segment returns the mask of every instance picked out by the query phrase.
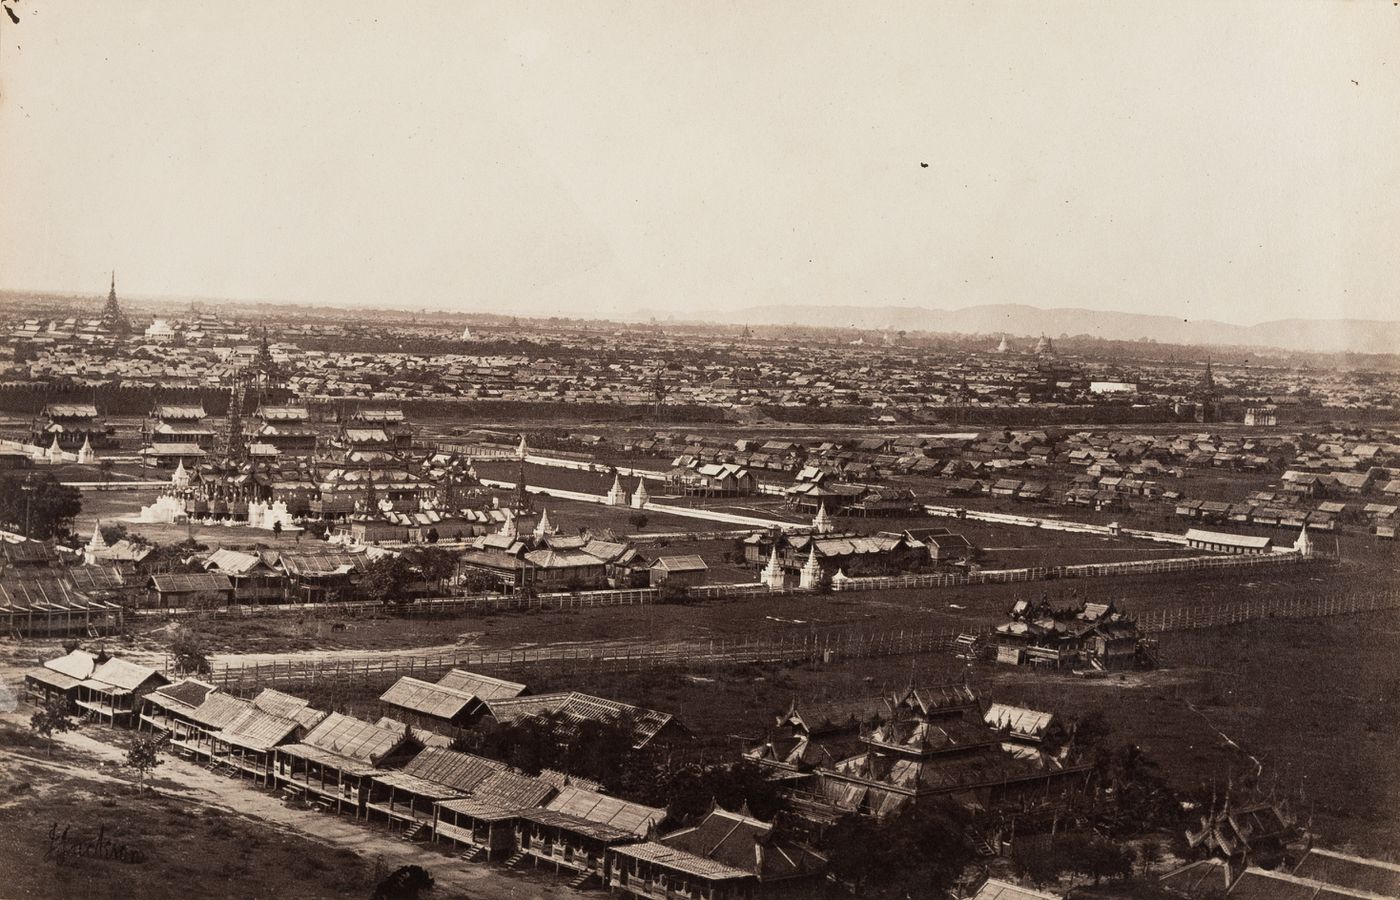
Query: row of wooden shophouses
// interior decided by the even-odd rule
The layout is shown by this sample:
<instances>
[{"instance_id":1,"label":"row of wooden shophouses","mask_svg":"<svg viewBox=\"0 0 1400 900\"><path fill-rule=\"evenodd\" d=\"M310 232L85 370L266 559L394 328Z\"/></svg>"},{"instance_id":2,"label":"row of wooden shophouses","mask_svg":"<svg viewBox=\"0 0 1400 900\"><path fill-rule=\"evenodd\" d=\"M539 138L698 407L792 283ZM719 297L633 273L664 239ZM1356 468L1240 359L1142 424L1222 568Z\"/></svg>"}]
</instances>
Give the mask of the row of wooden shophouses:
<instances>
[{"instance_id":1,"label":"row of wooden shophouses","mask_svg":"<svg viewBox=\"0 0 1400 900\"><path fill-rule=\"evenodd\" d=\"M431 842L457 858L553 869L577 888L604 887L619 894L651 898L808 897L823 874L825 859L808 847L776 833L771 823L717 807L695 824L662 834L666 811L608 796L592 783L548 770L531 777L491 758L450 749L451 738L388 716L372 721L313 708L308 701L270 688L245 699L193 678L172 682L157 670L77 649L26 673L26 692L36 703L59 696L89 720L167 736L171 751L190 761L327 812L394 829L403 839ZM524 696L524 686L456 670L444 678L440 690L481 715L505 721L546 711L565 717L618 712L624 705L571 692ZM640 744L667 740L683 731L667 714L627 707ZM385 709L407 711L419 703L396 705L390 696Z\"/></svg>"}]
</instances>

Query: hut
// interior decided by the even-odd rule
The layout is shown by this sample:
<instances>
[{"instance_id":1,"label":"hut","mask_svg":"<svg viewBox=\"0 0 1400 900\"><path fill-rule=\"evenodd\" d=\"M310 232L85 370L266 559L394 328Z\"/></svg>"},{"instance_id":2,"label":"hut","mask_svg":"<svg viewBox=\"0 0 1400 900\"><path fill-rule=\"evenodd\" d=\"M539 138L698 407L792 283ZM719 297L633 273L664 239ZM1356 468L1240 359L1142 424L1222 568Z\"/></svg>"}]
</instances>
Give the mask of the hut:
<instances>
[{"instance_id":1,"label":"hut","mask_svg":"<svg viewBox=\"0 0 1400 900\"><path fill-rule=\"evenodd\" d=\"M168 609L226 605L233 600L234 586L227 575L214 572L151 575L148 584L150 599L154 606Z\"/></svg>"},{"instance_id":2,"label":"hut","mask_svg":"<svg viewBox=\"0 0 1400 900\"><path fill-rule=\"evenodd\" d=\"M276 747L294 740L319 724L328 714L310 708L307 700L266 688L238 715L229 720L219 731L211 735L211 762L265 785L272 781Z\"/></svg>"},{"instance_id":3,"label":"hut","mask_svg":"<svg viewBox=\"0 0 1400 900\"><path fill-rule=\"evenodd\" d=\"M91 675L78 684L77 706L90 718L112 724L127 724L136 717L146 694L170 682L164 675L151 668L114 658L110 658L96 666Z\"/></svg>"},{"instance_id":4,"label":"hut","mask_svg":"<svg viewBox=\"0 0 1400 900\"><path fill-rule=\"evenodd\" d=\"M388 728L338 713L329 713L299 741L274 747L274 780L287 794L304 796L326 809L362 815L369 785L368 778L397 757L405 757L413 752L408 728Z\"/></svg>"},{"instance_id":5,"label":"hut","mask_svg":"<svg viewBox=\"0 0 1400 900\"><path fill-rule=\"evenodd\" d=\"M729 900L733 898L803 898L816 894L828 860L813 849L779 834L772 825L752 817L746 808L733 813L716 806L699 823L656 840L611 848L607 887L639 898L693 897L703 900Z\"/></svg>"},{"instance_id":6,"label":"hut","mask_svg":"<svg viewBox=\"0 0 1400 900\"><path fill-rule=\"evenodd\" d=\"M651 587L658 587L664 584L678 585L683 587L702 586L707 582L708 566L700 555L691 554L678 556L660 556L649 566L649 578Z\"/></svg>"},{"instance_id":7,"label":"hut","mask_svg":"<svg viewBox=\"0 0 1400 900\"><path fill-rule=\"evenodd\" d=\"M366 818L382 817L391 823L419 832L431 828L435 821L434 806L441 801L468 797L475 788L492 775L507 768L504 763L471 754L457 752L444 748L426 747L398 770L374 772L370 775L364 810Z\"/></svg>"},{"instance_id":8,"label":"hut","mask_svg":"<svg viewBox=\"0 0 1400 900\"><path fill-rule=\"evenodd\" d=\"M52 698L62 698L70 711L77 712L78 686L92 675L102 658L86 651L76 649L64 655L44 662L41 666L28 670L24 674L24 687L27 698L36 704L46 704Z\"/></svg>"}]
</instances>

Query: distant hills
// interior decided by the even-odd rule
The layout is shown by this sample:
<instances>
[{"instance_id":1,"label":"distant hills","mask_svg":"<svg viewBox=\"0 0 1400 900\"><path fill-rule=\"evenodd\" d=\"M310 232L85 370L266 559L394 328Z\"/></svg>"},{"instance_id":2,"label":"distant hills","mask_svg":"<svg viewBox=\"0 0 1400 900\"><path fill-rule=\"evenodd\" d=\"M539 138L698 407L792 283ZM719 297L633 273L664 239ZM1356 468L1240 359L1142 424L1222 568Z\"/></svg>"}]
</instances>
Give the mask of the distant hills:
<instances>
[{"instance_id":1,"label":"distant hills","mask_svg":"<svg viewBox=\"0 0 1400 900\"><path fill-rule=\"evenodd\" d=\"M745 308L725 318L735 324L877 329L995 335L1003 333L1015 337L1086 335L1109 340L1151 340L1173 344L1253 346L1319 352L1400 353L1400 321L1282 319L1244 327L1214 320L1185 320L1176 317L1070 308L1040 308L1018 304L993 304L946 310L914 307L881 307L782 305Z\"/></svg>"}]
</instances>

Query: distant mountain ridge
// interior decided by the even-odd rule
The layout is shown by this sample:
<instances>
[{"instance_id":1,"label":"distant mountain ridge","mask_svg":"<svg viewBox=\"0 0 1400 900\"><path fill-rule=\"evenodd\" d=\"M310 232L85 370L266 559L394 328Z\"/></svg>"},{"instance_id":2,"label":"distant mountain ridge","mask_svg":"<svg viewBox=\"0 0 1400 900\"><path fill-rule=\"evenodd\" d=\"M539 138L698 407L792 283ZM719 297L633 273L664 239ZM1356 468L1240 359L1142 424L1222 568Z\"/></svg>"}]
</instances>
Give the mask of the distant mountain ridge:
<instances>
[{"instance_id":1,"label":"distant mountain ridge","mask_svg":"<svg viewBox=\"0 0 1400 900\"><path fill-rule=\"evenodd\" d=\"M743 308L727 318L736 324L829 327L849 327L972 334L1005 334L1015 337L1089 335L1110 340L1152 339L1162 343L1236 345L1325 352L1400 353L1400 321L1345 319L1325 320L1285 319L1244 326L1212 320L1191 320L1168 316L1069 308L1040 308L1019 304L993 304L946 310L915 307L880 307L784 305Z\"/></svg>"}]
</instances>

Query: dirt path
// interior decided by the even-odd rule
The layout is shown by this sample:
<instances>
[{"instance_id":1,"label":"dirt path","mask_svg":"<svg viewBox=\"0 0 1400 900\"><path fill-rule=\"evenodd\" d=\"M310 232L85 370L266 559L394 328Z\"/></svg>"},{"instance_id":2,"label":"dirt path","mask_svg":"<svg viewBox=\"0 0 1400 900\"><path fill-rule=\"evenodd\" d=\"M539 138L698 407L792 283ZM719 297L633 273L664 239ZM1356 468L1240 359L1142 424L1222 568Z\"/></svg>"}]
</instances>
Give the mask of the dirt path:
<instances>
[{"instance_id":1,"label":"dirt path","mask_svg":"<svg viewBox=\"0 0 1400 900\"><path fill-rule=\"evenodd\" d=\"M334 849L350 849L369 861L381 856L390 869L415 863L431 871L438 885L433 897L511 900L540 897L563 898L583 896L552 877L541 873L507 871L497 866L467 863L422 845L402 842L379 826L359 824L348 818L286 806L276 795L253 787L251 783L218 775L176 757L166 756L153 777L159 791L197 804L225 810L256 821L277 830L297 834ZM13 759L63 775L79 774L85 778L131 783L129 777L116 774L125 751L92 735L103 731L92 729L57 736L56 742L92 761L93 765L78 774L62 762L0 750L0 760ZM20 726L28 726L24 715L11 713L0 717Z\"/></svg>"}]
</instances>

